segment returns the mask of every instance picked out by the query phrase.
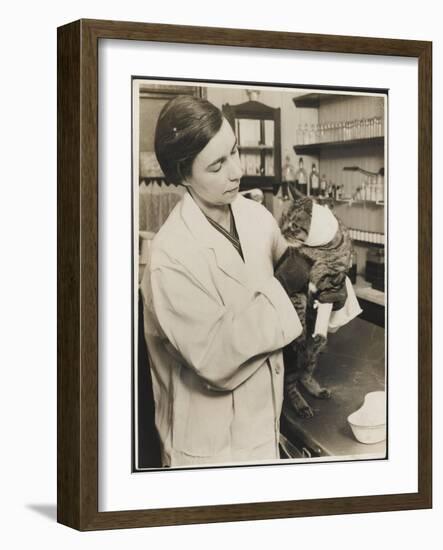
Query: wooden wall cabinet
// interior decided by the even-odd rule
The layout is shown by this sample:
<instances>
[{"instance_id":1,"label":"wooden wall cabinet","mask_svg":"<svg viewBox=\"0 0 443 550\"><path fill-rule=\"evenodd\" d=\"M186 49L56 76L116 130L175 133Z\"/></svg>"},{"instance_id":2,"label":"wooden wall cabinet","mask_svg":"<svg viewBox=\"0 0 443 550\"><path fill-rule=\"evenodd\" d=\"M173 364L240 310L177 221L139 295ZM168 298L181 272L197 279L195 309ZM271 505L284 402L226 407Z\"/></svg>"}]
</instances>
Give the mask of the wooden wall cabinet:
<instances>
[{"instance_id":1,"label":"wooden wall cabinet","mask_svg":"<svg viewBox=\"0 0 443 550\"><path fill-rule=\"evenodd\" d=\"M240 190L246 190L259 187L265 194L276 193L281 182L281 115L280 108L273 108L255 100L251 100L237 105L224 104L222 110L224 115L230 123L236 135L238 142L238 147L243 170Z\"/></svg>"}]
</instances>

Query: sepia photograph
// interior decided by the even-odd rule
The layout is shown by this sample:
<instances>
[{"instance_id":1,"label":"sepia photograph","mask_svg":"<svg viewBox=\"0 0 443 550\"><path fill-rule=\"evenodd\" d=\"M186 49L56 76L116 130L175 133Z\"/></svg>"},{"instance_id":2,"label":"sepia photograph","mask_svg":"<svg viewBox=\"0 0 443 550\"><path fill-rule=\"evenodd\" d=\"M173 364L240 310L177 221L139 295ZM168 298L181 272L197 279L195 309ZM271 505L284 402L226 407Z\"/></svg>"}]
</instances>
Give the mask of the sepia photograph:
<instances>
[{"instance_id":1,"label":"sepia photograph","mask_svg":"<svg viewBox=\"0 0 443 550\"><path fill-rule=\"evenodd\" d=\"M387 231L387 150L385 144L388 97L387 90L304 88L296 85L170 81L135 76L132 81L133 329L133 410L132 451L134 472L156 469L263 465L386 459L388 455L387 436Z\"/></svg>"},{"instance_id":2,"label":"sepia photograph","mask_svg":"<svg viewBox=\"0 0 443 550\"><path fill-rule=\"evenodd\" d=\"M57 406L57 521L81 530L91 530L425 509L432 506L432 206L431 43L363 37L161 25L122 21L80 20L58 28L57 229L58 257Z\"/></svg>"}]
</instances>

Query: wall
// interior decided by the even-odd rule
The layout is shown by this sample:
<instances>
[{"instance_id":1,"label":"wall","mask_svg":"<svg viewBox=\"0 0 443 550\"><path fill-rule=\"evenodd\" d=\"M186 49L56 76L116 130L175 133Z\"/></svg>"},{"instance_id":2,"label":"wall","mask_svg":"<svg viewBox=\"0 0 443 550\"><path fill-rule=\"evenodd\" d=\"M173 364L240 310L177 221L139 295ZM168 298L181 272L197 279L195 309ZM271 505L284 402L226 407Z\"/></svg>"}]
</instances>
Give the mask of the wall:
<instances>
[{"instance_id":1,"label":"wall","mask_svg":"<svg viewBox=\"0 0 443 550\"><path fill-rule=\"evenodd\" d=\"M306 32L434 40L434 136L436 153L442 150L443 44L438 3L422 0L419 8L376 0L361 8L350 0L320 1L299 5L276 0L269 5L226 0L222 3L179 1L152 3L110 0L105 3L98 0L57 3L42 0L38 3L24 2L5 3L3 11L4 24L0 38L3 52L1 98L0 102L3 146L0 215L2 242L0 364L3 368L0 401L2 423L1 514L3 519L0 538L5 548L92 549L105 545L108 549L181 548L270 548L281 546L328 548L332 550L388 548L417 549L441 539L442 495L443 406L438 394L443 382L441 364L442 348L442 286L435 284L434 351L435 417L434 446L435 458L435 510L323 517L223 524L89 533L78 533L55 523L56 477L56 206L56 27L81 17ZM437 210L435 218L435 281L442 281L443 221ZM443 179L441 155L435 155L434 178L438 183ZM443 186L435 185L434 205L443 205ZM21 146L26 136L26 155Z\"/></svg>"}]
</instances>

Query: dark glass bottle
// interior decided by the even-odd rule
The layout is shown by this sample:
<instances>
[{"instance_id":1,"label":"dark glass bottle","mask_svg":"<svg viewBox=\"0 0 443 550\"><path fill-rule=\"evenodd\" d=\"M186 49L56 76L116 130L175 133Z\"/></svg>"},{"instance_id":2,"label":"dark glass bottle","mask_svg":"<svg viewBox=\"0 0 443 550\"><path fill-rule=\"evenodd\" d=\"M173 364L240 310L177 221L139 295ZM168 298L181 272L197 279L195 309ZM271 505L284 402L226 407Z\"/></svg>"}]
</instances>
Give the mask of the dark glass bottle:
<instances>
[{"instance_id":1,"label":"dark glass bottle","mask_svg":"<svg viewBox=\"0 0 443 550\"><path fill-rule=\"evenodd\" d=\"M289 200L289 195L288 190L292 188L293 185L295 185L296 177L295 169L292 164L289 156L285 156L285 163L282 169L282 200Z\"/></svg>"},{"instance_id":2,"label":"dark glass bottle","mask_svg":"<svg viewBox=\"0 0 443 550\"><path fill-rule=\"evenodd\" d=\"M319 176L317 172L316 165L315 163L312 163L312 167L311 172L309 178L310 185L309 188L309 194L315 197L319 196L320 194L320 180Z\"/></svg>"},{"instance_id":3,"label":"dark glass bottle","mask_svg":"<svg viewBox=\"0 0 443 550\"><path fill-rule=\"evenodd\" d=\"M306 195L307 195L307 185L308 179L306 171L304 168L303 161L303 157L300 157L299 162L299 167L296 174L296 184L299 191Z\"/></svg>"},{"instance_id":4,"label":"dark glass bottle","mask_svg":"<svg viewBox=\"0 0 443 550\"><path fill-rule=\"evenodd\" d=\"M327 181L326 176L324 173L320 181L320 195L323 197L327 197L328 195L328 185Z\"/></svg>"},{"instance_id":5,"label":"dark glass bottle","mask_svg":"<svg viewBox=\"0 0 443 550\"><path fill-rule=\"evenodd\" d=\"M351 255L351 266L348 272L348 274L350 281L354 284L356 283L357 273L357 256L354 250Z\"/></svg>"}]
</instances>

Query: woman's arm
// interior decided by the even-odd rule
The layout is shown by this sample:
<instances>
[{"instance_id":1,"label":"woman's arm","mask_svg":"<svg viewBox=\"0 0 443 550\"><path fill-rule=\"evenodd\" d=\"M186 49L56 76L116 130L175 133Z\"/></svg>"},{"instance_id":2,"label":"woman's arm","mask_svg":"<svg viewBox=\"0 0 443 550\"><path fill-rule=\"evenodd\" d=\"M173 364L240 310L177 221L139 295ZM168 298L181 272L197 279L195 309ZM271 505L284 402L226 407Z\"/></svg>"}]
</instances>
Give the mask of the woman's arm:
<instances>
[{"instance_id":1,"label":"woman's arm","mask_svg":"<svg viewBox=\"0 0 443 550\"><path fill-rule=\"evenodd\" d=\"M243 296L238 296L244 305L234 308L221 305L214 295L199 282L183 265L171 263L152 269L150 285L155 313L162 329L168 339L190 367L214 389L223 390L232 390L253 374L264 362L269 354L291 342L300 334L302 329L297 315L281 284L273 277L262 287L253 292L245 288Z\"/></svg>"},{"instance_id":2,"label":"woman's arm","mask_svg":"<svg viewBox=\"0 0 443 550\"><path fill-rule=\"evenodd\" d=\"M273 236L272 253L274 266L276 265L288 247L288 244L283 236L275 218L271 215L272 216Z\"/></svg>"}]
</instances>

